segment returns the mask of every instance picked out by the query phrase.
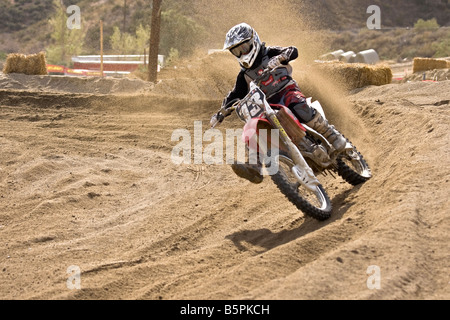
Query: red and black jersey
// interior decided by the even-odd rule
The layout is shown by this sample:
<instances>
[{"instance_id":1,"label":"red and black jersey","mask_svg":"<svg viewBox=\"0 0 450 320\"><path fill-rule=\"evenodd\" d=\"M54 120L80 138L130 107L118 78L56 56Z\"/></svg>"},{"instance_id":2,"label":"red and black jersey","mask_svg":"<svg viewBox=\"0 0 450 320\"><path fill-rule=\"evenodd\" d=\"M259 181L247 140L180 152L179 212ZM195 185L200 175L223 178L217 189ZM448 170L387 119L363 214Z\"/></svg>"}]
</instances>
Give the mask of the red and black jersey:
<instances>
[{"instance_id":1,"label":"red and black jersey","mask_svg":"<svg viewBox=\"0 0 450 320\"><path fill-rule=\"evenodd\" d=\"M276 56L283 55L285 59L283 63L286 67L277 68L265 79L261 83L261 88L265 93L268 99L276 94L288 86L295 83L292 78L292 68L288 63L298 58L298 51L296 47L281 47L275 46L266 48L264 43L252 68L248 69L242 68L238 75L234 89L229 93L224 102L225 105L236 99L242 99L249 93L249 83L257 77L267 66L269 61Z\"/></svg>"}]
</instances>

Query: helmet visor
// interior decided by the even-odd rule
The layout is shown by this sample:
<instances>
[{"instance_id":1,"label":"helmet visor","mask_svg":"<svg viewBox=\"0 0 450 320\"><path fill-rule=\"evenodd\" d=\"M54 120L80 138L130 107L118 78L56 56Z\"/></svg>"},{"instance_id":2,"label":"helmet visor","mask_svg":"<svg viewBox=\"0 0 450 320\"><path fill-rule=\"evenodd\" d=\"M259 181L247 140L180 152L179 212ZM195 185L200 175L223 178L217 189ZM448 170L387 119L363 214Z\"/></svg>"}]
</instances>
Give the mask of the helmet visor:
<instances>
[{"instance_id":1,"label":"helmet visor","mask_svg":"<svg viewBox=\"0 0 450 320\"><path fill-rule=\"evenodd\" d=\"M246 54L250 53L253 48L253 42L252 42L249 40L246 41L230 49L231 53L237 57L239 58L243 55L248 55Z\"/></svg>"}]
</instances>

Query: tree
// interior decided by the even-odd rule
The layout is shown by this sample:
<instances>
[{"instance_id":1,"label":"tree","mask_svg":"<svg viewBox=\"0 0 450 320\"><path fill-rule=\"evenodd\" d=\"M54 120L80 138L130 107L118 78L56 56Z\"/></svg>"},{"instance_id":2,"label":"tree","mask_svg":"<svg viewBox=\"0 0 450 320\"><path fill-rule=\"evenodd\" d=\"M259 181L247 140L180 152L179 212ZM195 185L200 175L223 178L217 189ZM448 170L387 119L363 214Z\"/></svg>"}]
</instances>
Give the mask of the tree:
<instances>
[{"instance_id":1,"label":"tree","mask_svg":"<svg viewBox=\"0 0 450 320\"><path fill-rule=\"evenodd\" d=\"M50 63L66 65L66 66L70 65L72 56L81 54L85 35L82 29L69 29L67 26L67 18L66 9L60 0L54 0L53 3L55 10L55 15L48 21L53 30L51 37L53 42L47 49L47 59Z\"/></svg>"},{"instance_id":2,"label":"tree","mask_svg":"<svg viewBox=\"0 0 450 320\"><path fill-rule=\"evenodd\" d=\"M127 8L127 2L128 1L124 0L124 4L123 13L124 14L123 21L123 33L127 32L126 31L126 24Z\"/></svg>"},{"instance_id":3,"label":"tree","mask_svg":"<svg viewBox=\"0 0 450 320\"><path fill-rule=\"evenodd\" d=\"M450 38L447 38L440 42L437 42L432 45L433 48L436 52L434 56L436 58L441 58L450 56Z\"/></svg>"},{"instance_id":4,"label":"tree","mask_svg":"<svg viewBox=\"0 0 450 320\"><path fill-rule=\"evenodd\" d=\"M194 10L191 8L186 8L187 3L191 6L192 0L187 1L171 0L166 0L162 3L161 16L159 54L168 56L176 50L181 58L190 55L200 45L204 45L207 34L203 26L189 14L189 10ZM140 23L146 25L150 23L149 18L152 14L152 1L147 1L148 5L142 7L133 14L128 23L131 30L137 30Z\"/></svg>"},{"instance_id":5,"label":"tree","mask_svg":"<svg viewBox=\"0 0 450 320\"><path fill-rule=\"evenodd\" d=\"M181 56L186 56L192 53L201 40L205 30L191 18L184 15L175 9L170 9L162 12L161 50L163 54L169 54L172 49L177 49Z\"/></svg>"},{"instance_id":6,"label":"tree","mask_svg":"<svg viewBox=\"0 0 450 320\"><path fill-rule=\"evenodd\" d=\"M143 53L148 46L149 42L150 26L146 24L145 28L141 23L138 28L136 30L136 49L139 54Z\"/></svg>"},{"instance_id":7,"label":"tree","mask_svg":"<svg viewBox=\"0 0 450 320\"><path fill-rule=\"evenodd\" d=\"M153 0L152 18L151 25L150 43L149 54L148 81L156 83L157 79L158 65L158 60L160 39L161 17L161 8L162 0Z\"/></svg>"},{"instance_id":8,"label":"tree","mask_svg":"<svg viewBox=\"0 0 450 320\"><path fill-rule=\"evenodd\" d=\"M113 27L114 32L110 39L111 48L118 54L126 55L133 54L142 54L147 46L148 40L148 36L150 32L149 26L144 27L141 23L137 29L135 35L130 34L121 32L118 26Z\"/></svg>"},{"instance_id":9,"label":"tree","mask_svg":"<svg viewBox=\"0 0 450 320\"><path fill-rule=\"evenodd\" d=\"M414 25L414 30L421 31L432 30L439 29L440 25L437 22L436 18L432 18L434 19L427 20L419 19Z\"/></svg>"}]
</instances>

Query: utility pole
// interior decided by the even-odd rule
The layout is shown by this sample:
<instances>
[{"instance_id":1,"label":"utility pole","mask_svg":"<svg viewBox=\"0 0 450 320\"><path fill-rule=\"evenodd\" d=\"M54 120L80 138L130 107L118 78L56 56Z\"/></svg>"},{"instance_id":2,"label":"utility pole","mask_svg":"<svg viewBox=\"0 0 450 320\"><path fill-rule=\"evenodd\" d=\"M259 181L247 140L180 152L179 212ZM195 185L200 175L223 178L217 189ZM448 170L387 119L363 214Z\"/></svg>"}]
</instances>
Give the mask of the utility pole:
<instances>
[{"instance_id":1,"label":"utility pole","mask_svg":"<svg viewBox=\"0 0 450 320\"><path fill-rule=\"evenodd\" d=\"M124 0L124 4L123 13L124 14L123 21L123 28L122 33L125 33L126 31L126 24L127 8L127 2L128 1Z\"/></svg>"},{"instance_id":2,"label":"utility pole","mask_svg":"<svg viewBox=\"0 0 450 320\"><path fill-rule=\"evenodd\" d=\"M155 83L157 82L158 62L159 49L160 37L161 15L161 6L162 0L153 0L152 18L151 25L150 43L149 54L148 81Z\"/></svg>"},{"instance_id":3,"label":"utility pole","mask_svg":"<svg viewBox=\"0 0 450 320\"><path fill-rule=\"evenodd\" d=\"M105 76L104 75L104 70L103 53L103 22L101 19L100 24L100 52L101 58L100 67L101 77Z\"/></svg>"},{"instance_id":4,"label":"utility pole","mask_svg":"<svg viewBox=\"0 0 450 320\"><path fill-rule=\"evenodd\" d=\"M64 0L60 0L61 8L61 44L60 44L62 49L61 52L61 61L64 61L64 64L66 64L66 30L67 26L66 25L66 21L65 17L66 17L65 7L63 1Z\"/></svg>"}]
</instances>

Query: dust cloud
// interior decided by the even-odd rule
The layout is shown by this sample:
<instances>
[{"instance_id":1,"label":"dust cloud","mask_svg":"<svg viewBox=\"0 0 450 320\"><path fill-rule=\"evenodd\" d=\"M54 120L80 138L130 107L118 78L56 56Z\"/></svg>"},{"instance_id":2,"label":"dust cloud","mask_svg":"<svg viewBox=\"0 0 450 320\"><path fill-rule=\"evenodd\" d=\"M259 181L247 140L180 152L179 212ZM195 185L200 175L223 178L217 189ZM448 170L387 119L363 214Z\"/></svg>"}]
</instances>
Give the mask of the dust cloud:
<instances>
[{"instance_id":1,"label":"dust cloud","mask_svg":"<svg viewBox=\"0 0 450 320\"><path fill-rule=\"evenodd\" d=\"M311 70L311 66L328 47L320 30L321 21L313 14L304 1L284 0L272 1L244 2L236 0L224 0L219 3L205 0L192 2L197 19L208 29L203 49L196 52L197 59L203 59L203 65L208 59L204 57L206 49L222 49L226 34L230 28L237 24L245 22L255 28L261 40L269 46L296 46L299 51L299 58L291 63L294 68L294 77L305 95L321 102L330 121L349 135L362 129L353 113L352 107L347 98L346 90L325 76ZM220 87L231 90L239 70L238 62L228 53L230 57L223 57L215 60L206 67L198 68L196 73L191 69L190 77L194 75L196 79L204 78L208 82ZM192 56L188 62L192 64Z\"/></svg>"}]
</instances>

